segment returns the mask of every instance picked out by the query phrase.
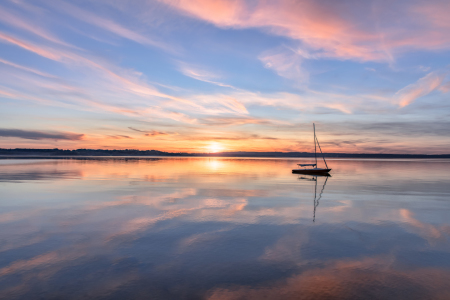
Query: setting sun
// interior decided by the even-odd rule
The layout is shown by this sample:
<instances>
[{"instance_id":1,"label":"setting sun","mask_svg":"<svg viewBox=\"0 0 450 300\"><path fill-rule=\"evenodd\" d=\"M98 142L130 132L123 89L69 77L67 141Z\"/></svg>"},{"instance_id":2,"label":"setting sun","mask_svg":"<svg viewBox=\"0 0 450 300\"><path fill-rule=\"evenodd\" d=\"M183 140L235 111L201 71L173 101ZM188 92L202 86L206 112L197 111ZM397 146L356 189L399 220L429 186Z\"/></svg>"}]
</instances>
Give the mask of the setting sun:
<instances>
[{"instance_id":1,"label":"setting sun","mask_svg":"<svg viewBox=\"0 0 450 300\"><path fill-rule=\"evenodd\" d=\"M213 153L215 153L223 151L223 149L224 149L222 145L216 142L213 142L211 143L206 147L208 151L208 152Z\"/></svg>"}]
</instances>

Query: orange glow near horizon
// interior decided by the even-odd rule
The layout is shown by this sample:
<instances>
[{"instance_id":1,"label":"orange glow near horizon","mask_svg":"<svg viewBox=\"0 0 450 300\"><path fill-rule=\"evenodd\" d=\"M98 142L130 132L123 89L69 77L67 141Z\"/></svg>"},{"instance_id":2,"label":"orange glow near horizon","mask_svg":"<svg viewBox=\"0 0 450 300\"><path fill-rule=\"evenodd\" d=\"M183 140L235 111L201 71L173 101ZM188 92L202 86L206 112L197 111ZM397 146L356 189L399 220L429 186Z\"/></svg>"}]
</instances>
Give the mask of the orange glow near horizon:
<instances>
[{"instance_id":1,"label":"orange glow near horizon","mask_svg":"<svg viewBox=\"0 0 450 300\"><path fill-rule=\"evenodd\" d=\"M149 150L154 150L171 153L183 152L184 153L209 153L234 152L314 152L314 145L309 134L303 134L295 138L287 136L282 136L276 139L261 139L257 137L253 138L242 139L237 135L230 134L228 140L218 142L214 140L203 140L200 136L197 141L195 136L180 140L178 135L172 139L161 139L135 136L125 139L110 138L100 139L96 139L92 136L87 135L82 140L72 141L61 141L56 143L37 141L32 144L28 143L22 143L18 140L12 139L10 143L4 143L1 148L24 148L47 149L59 148L65 150L88 149L121 150L127 149L144 151ZM433 145L430 137L421 138L423 146L409 146L401 141L386 141L380 146L376 141L372 142L367 141L351 143L339 143L338 139L346 138L343 136L336 136L329 134L323 134L319 136L320 144L324 153L393 153L401 154L410 153L421 154L426 153L445 154L446 150Z\"/></svg>"},{"instance_id":2,"label":"orange glow near horizon","mask_svg":"<svg viewBox=\"0 0 450 300\"><path fill-rule=\"evenodd\" d=\"M38 2L32 7L17 1L1 1L0 6L0 102L0 148L155 150L174 153L265 152L314 152L312 124L315 124L323 152L335 153L449 154L448 121L449 110L446 100L450 91L450 38L446 16L450 13L449 1L435 0L400 1L393 6L380 1L360 1L359 5L351 5L345 1L185 0L140 1L138 15L135 7L95 1L76 1L60 0L51 5ZM72 31L80 26L93 35ZM208 26L208 35L198 23ZM147 20L155 20L155 26L149 24Z\"/></svg>"},{"instance_id":3,"label":"orange glow near horizon","mask_svg":"<svg viewBox=\"0 0 450 300\"><path fill-rule=\"evenodd\" d=\"M212 142L207 146L208 152L213 153L223 152L224 148L222 145L216 142Z\"/></svg>"}]
</instances>

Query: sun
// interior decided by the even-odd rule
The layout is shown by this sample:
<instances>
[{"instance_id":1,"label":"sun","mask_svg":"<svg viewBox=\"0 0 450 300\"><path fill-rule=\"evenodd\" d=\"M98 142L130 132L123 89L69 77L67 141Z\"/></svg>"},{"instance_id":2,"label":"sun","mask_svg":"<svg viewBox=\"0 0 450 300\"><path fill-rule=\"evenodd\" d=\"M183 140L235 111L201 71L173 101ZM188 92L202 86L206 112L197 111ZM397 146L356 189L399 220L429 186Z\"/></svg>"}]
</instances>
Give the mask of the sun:
<instances>
[{"instance_id":1,"label":"sun","mask_svg":"<svg viewBox=\"0 0 450 300\"><path fill-rule=\"evenodd\" d=\"M208 152L212 153L216 153L222 151L223 149L222 145L218 144L220 143L215 142L211 142L206 148L208 149Z\"/></svg>"}]
</instances>

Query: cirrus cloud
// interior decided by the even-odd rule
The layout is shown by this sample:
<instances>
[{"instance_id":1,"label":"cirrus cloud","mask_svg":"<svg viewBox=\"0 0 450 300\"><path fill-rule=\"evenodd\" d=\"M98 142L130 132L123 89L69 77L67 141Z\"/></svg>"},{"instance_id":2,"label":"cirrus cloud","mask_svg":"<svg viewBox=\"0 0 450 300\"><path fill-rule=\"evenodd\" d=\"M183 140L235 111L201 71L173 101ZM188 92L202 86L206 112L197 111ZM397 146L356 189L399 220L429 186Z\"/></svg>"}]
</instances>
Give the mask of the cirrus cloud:
<instances>
[{"instance_id":1,"label":"cirrus cloud","mask_svg":"<svg viewBox=\"0 0 450 300\"><path fill-rule=\"evenodd\" d=\"M407 86L398 91L394 96L395 101L398 102L399 107L404 107L410 104L419 98L427 95L439 88L444 92L449 83L443 85L445 78L449 72L448 70L439 70L430 73L423 77L418 80L418 81Z\"/></svg>"}]
</instances>

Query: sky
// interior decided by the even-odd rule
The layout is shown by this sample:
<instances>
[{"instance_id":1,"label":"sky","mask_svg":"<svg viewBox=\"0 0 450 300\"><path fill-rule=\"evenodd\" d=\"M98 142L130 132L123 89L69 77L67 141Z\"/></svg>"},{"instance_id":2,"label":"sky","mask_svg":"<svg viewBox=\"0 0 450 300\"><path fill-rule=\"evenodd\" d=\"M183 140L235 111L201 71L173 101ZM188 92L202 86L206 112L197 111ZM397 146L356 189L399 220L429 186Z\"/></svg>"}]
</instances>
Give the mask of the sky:
<instances>
[{"instance_id":1,"label":"sky","mask_svg":"<svg viewBox=\"0 0 450 300\"><path fill-rule=\"evenodd\" d=\"M450 1L430 0L368 1L304 0L98 0L94 1L4 0L0 2L0 148L123 149L156 150L174 152L269 151L313 151L313 122L324 152L372 153L407 153L450 154L450 18Z\"/></svg>"}]
</instances>

